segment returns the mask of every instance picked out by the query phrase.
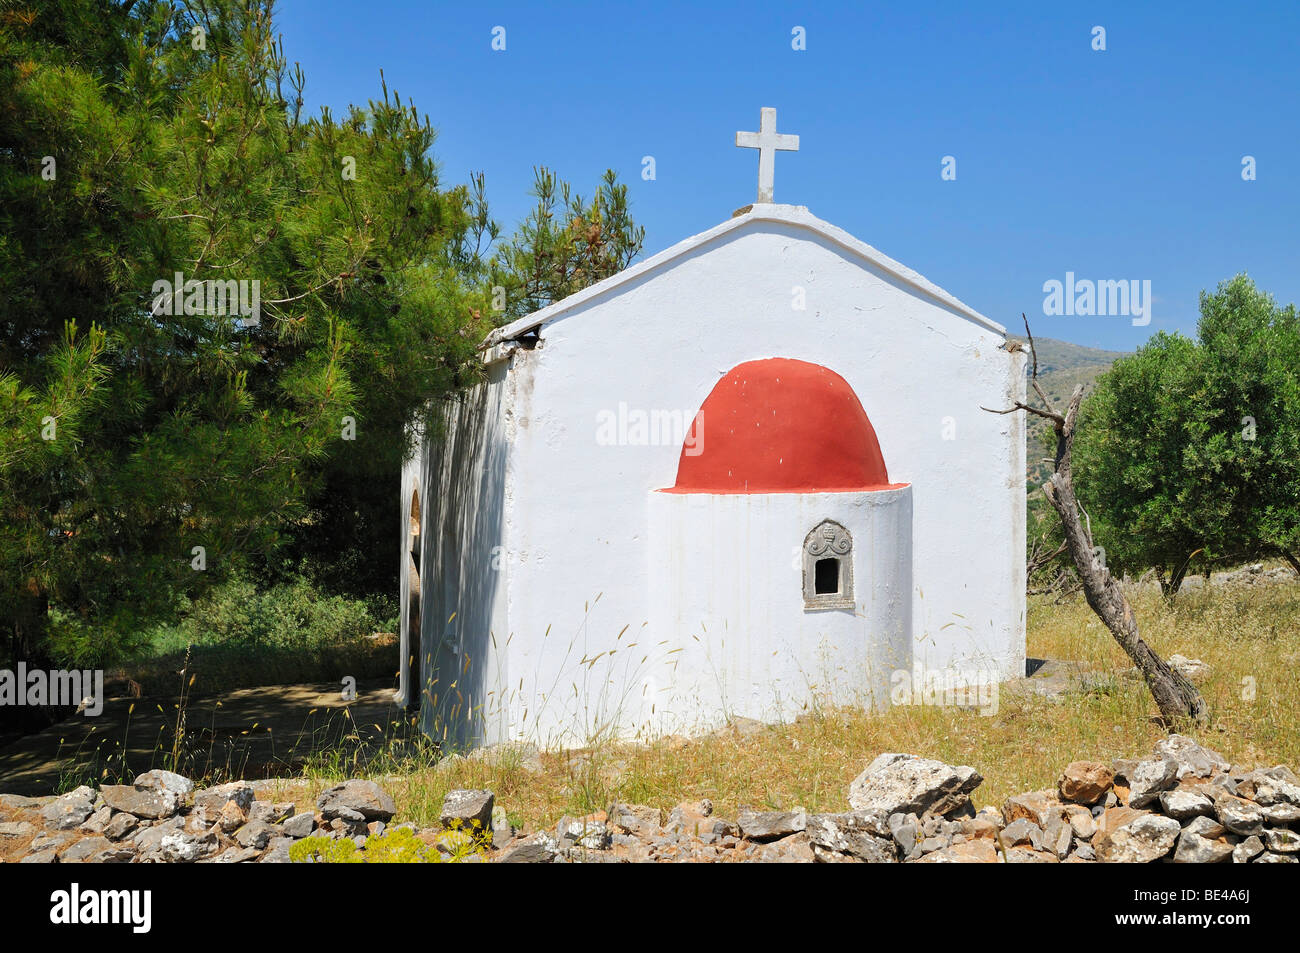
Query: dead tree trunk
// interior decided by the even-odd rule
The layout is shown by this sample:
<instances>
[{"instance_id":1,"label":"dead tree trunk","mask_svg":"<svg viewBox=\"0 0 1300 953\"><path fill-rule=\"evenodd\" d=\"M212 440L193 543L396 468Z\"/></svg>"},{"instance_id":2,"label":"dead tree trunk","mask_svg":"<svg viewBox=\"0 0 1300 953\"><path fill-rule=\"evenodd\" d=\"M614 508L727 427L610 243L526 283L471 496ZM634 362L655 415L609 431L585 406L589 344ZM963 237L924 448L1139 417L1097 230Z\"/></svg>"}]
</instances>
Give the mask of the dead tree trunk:
<instances>
[{"instance_id":1,"label":"dead tree trunk","mask_svg":"<svg viewBox=\"0 0 1300 953\"><path fill-rule=\"evenodd\" d=\"M1288 550L1284 550L1283 555L1286 560L1291 566L1297 575L1300 576L1300 562L1294 554Z\"/></svg>"},{"instance_id":2,"label":"dead tree trunk","mask_svg":"<svg viewBox=\"0 0 1300 953\"><path fill-rule=\"evenodd\" d=\"M994 413L1005 414L1022 410L1052 421L1057 438L1053 475L1041 489L1061 520L1068 550L1075 565L1088 603L1142 674L1167 725L1171 727L1186 719L1202 721L1206 718L1206 706L1199 692L1186 677L1173 670L1141 639L1135 615L1119 584L1110 574L1103 561L1098 559L1090 529L1079 516L1081 511L1072 484L1071 457L1077 416L1083 395L1083 385L1076 386L1064 414L1057 413L1037 380L1036 354L1026 318L1025 326L1033 360L1032 386L1046 409L1037 408L1017 401L1013 407L1002 410L981 409Z\"/></svg>"}]
</instances>

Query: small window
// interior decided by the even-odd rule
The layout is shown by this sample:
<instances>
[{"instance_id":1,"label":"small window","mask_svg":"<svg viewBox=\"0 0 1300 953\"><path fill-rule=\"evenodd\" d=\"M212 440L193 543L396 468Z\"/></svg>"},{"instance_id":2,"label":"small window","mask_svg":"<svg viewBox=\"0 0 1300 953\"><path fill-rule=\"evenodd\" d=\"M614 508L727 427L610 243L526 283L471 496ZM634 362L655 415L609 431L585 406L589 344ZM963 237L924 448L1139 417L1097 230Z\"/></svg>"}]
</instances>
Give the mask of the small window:
<instances>
[{"instance_id":1,"label":"small window","mask_svg":"<svg viewBox=\"0 0 1300 953\"><path fill-rule=\"evenodd\" d=\"M851 535L843 526L832 520L825 520L812 530L803 541L803 593L806 610L823 609L853 609L853 590L852 551L853 547Z\"/></svg>"},{"instance_id":2,"label":"small window","mask_svg":"<svg viewBox=\"0 0 1300 953\"><path fill-rule=\"evenodd\" d=\"M819 559L815 565L815 593L819 595L828 594L839 594L839 575L840 563L838 559Z\"/></svg>"}]
</instances>

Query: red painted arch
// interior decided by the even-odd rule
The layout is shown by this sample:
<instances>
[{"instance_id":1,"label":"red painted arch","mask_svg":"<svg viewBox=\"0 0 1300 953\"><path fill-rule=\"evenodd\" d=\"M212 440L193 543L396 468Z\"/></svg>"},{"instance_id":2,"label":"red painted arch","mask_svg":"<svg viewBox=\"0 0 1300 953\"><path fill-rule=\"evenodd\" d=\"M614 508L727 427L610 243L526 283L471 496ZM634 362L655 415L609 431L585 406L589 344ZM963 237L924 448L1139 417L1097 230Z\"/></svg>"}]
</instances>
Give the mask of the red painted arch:
<instances>
[{"instance_id":1,"label":"red painted arch","mask_svg":"<svg viewBox=\"0 0 1300 953\"><path fill-rule=\"evenodd\" d=\"M751 361L736 366L717 383L700 408L684 444L675 485L665 492L738 493L797 493L855 491L891 488L905 484L890 484L885 462L873 427L851 386L838 374L821 365L784 358Z\"/></svg>"}]
</instances>

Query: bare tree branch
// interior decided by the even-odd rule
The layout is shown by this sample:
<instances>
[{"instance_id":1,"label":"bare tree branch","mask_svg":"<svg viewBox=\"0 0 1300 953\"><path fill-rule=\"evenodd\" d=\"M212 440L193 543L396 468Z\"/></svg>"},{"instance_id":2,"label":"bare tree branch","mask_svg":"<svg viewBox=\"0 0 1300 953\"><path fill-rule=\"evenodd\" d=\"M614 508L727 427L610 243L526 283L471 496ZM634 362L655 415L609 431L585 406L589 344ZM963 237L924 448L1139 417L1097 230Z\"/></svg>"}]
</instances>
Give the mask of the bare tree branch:
<instances>
[{"instance_id":1,"label":"bare tree branch","mask_svg":"<svg viewBox=\"0 0 1300 953\"><path fill-rule=\"evenodd\" d=\"M1071 555L1088 603L1142 674L1159 708L1167 726L1172 727L1189 718L1202 722L1206 717L1206 706L1199 692L1187 678L1172 669L1141 639L1135 615L1121 587L1104 564L1096 559L1090 527L1080 520L1080 512L1087 516L1077 499L1073 486L1071 457L1078 414L1083 398L1083 384L1076 386L1063 415L1056 413L1037 379L1037 357L1026 317L1025 325L1033 361L1032 381L1034 389L1049 410L1033 408L1018 401L1009 409L992 413L1009 413L1019 409L1053 420L1057 439L1057 448L1052 476L1043 487L1044 495L1055 510L1063 527L1066 547Z\"/></svg>"}]
</instances>

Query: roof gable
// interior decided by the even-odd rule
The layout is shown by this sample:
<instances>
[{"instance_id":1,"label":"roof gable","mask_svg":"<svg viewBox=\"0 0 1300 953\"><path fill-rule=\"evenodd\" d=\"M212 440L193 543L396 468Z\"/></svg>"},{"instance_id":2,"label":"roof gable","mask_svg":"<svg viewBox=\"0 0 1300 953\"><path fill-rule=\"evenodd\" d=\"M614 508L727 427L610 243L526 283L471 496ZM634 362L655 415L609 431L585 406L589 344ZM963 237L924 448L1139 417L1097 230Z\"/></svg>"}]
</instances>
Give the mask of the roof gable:
<instances>
[{"instance_id":1,"label":"roof gable","mask_svg":"<svg viewBox=\"0 0 1300 953\"><path fill-rule=\"evenodd\" d=\"M510 340L547 324L574 309L599 298L618 294L620 289L653 272L670 267L674 261L716 242L733 232L758 222L773 222L808 230L842 250L887 273L922 296L1000 335L1006 335L1006 329L968 306L922 276L845 231L812 215L805 206L755 204L741 210L729 220L680 242L641 262L533 313L492 331L483 342L486 348Z\"/></svg>"}]
</instances>

